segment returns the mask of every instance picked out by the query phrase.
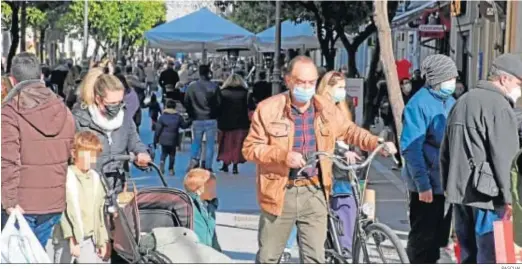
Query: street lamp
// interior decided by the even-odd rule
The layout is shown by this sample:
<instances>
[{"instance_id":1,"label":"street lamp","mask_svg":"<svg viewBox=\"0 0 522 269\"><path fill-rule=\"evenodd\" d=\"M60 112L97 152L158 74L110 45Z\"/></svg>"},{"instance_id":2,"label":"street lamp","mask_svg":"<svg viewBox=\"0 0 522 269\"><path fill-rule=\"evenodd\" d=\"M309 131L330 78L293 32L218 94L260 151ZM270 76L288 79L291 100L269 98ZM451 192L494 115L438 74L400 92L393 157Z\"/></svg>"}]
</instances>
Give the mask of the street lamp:
<instances>
[{"instance_id":1,"label":"street lamp","mask_svg":"<svg viewBox=\"0 0 522 269\"><path fill-rule=\"evenodd\" d=\"M274 67L272 85L272 95L280 94L281 84L281 76L280 61L281 39L281 23L280 19L281 7L281 2L276 0L275 21L276 27L275 36Z\"/></svg>"},{"instance_id":2,"label":"street lamp","mask_svg":"<svg viewBox=\"0 0 522 269\"><path fill-rule=\"evenodd\" d=\"M88 38L88 1L86 0L84 2L84 40L83 44L84 46L82 56L83 60L87 58Z\"/></svg>"}]
</instances>

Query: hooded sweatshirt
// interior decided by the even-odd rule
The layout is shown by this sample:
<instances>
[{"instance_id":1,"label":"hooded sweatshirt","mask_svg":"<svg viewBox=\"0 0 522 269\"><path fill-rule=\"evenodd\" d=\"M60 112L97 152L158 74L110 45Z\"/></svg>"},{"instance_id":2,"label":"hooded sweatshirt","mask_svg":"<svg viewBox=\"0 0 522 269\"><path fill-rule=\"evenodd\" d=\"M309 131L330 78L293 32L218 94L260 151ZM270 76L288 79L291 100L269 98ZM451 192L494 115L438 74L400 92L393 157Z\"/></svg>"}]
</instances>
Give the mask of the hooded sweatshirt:
<instances>
[{"instance_id":1,"label":"hooded sweatshirt","mask_svg":"<svg viewBox=\"0 0 522 269\"><path fill-rule=\"evenodd\" d=\"M42 214L62 212L65 208L65 188L67 165L75 132L75 127L72 115L62 100L39 80L29 80L17 84L7 97L2 106L1 114L2 126L1 130L2 144L1 200L3 209L19 205L28 214Z\"/></svg>"}]
</instances>

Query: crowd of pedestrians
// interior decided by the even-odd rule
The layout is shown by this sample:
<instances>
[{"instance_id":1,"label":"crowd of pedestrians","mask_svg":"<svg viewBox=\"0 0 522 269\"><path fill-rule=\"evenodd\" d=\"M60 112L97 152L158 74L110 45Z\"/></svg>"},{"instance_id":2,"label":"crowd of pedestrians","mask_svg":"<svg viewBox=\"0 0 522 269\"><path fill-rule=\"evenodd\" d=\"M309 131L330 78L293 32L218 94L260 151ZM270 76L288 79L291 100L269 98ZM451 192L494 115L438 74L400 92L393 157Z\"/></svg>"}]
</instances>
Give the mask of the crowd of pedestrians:
<instances>
[{"instance_id":1,"label":"crowd of pedestrians","mask_svg":"<svg viewBox=\"0 0 522 269\"><path fill-rule=\"evenodd\" d=\"M2 229L9 215L16 210L22 213L43 247L52 237L53 259L55 263L86 263L121 262L120 258L111 250L110 227L113 215L107 209L117 201L106 201L107 193L99 186L101 174L109 179L110 189L120 193L126 190L130 170L127 162L117 162L101 167L111 156L132 153L136 156L135 165L142 170L152 161L151 150L161 149L160 172L174 176L176 155L182 139L181 132L189 129L192 136L190 159L184 178L184 187L195 204L194 230L202 243L222 251L217 239L215 216L218 207L215 176L212 169L215 159L222 163L221 171L239 174L239 165L249 160L257 165L257 197L261 210L256 263L278 263L290 259L289 249L298 237L302 263L325 263L328 206L342 218L343 234L340 238L343 249L351 249L356 219L356 207L350 183L350 175L333 166L331 160L321 159L316 166L297 174L311 152L322 151L344 155L350 164L360 161L360 151L371 151L378 146L379 137L353 123L353 100L347 95L345 73L333 71L321 73L310 58L298 55L286 65L284 80L287 91L271 97L271 86L262 72L251 93L242 73L231 73L221 84L212 79L216 65L199 65L199 78L191 82L186 75L190 66L169 61L163 71L150 62L124 68L100 63L92 64L86 71L62 61L54 71L42 70L37 58L28 52L14 56L10 75L2 79ZM462 263L495 263L493 222L510 217L514 203L519 203L512 194L511 166L522 138L522 109L517 109L516 104L522 94L522 60L520 56L505 53L494 61L487 81L480 81L468 93L454 62L445 55L429 55L411 78L400 81L405 104L402 134L386 144L387 151L382 155L395 154L399 143L403 159L402 176L408 185L410 230L406 248L411 263L436 263L440 258L440 249L447 246L453 229L460 243ZM142 110L147 108L151 119L152 149L142 142L139 133ZM46 175L46 181L34 181L41 173ZM339 142L350 146L350 150L340 149Z\"/></svg>"}]
</instances>

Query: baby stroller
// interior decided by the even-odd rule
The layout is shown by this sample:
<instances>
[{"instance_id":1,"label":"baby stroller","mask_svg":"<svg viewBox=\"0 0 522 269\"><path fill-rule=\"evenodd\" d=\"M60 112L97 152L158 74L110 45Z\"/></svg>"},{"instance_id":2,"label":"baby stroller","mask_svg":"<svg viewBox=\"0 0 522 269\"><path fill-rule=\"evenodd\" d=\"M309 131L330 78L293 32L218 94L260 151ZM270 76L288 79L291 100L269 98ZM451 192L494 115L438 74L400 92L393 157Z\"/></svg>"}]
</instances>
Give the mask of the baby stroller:
<instances>
[{"instance_id":1,"label":"baby stroller","mask_svg":"<svg viewBox=\"0 0 522 269\"><path fill-rule=\"evenodd\" d=\"M111 205L114 210L109 210L117 213L113 220L112 230L113 248L121 258L130 263L231 263L230 258L208 246L199 243L198 237L193 231L193 204L189 195L180 189L169 188L165 179L157 166L152 162L148 165L157 172L164 187L152 187L134 190L134 196L131 201L122 207ZM103 164L103 167L112 162L134 161L134 155L120 155L112 158ZM108 196L113 201L117 201L115 191L107 189ZM106 176L102 174L105 187L109 186Z\"/></svg>"}]
</instances>

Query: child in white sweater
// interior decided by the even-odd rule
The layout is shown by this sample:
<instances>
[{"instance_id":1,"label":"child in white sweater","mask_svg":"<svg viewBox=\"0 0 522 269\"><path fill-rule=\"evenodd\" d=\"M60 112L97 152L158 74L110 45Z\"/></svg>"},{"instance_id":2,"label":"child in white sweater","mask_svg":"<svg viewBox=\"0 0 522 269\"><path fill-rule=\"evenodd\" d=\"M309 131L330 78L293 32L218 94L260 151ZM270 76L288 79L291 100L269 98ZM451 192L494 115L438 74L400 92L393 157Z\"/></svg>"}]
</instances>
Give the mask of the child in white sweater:
<instances>
[{"instance_id":1,"label":"child in white sweater","mask_svg":"<svg viewBox=\"0 0 522 269\"><path fill-rule=\"evenodd\" d=\"M91 168L96 162L96 158L103 148L99 139L93 132L86 131L75 134L72 155L75 163L68 168L66 186L66 200L67 204L60 223L54 228L53 243L55 243L54 263L72 263L75 259L77 263L103 263L107 261L110 254L109 238L104 219L104 205L106 193L103 187L100 176L95 170Z\"/></svg>"}]
</instances>

